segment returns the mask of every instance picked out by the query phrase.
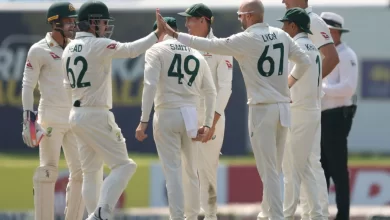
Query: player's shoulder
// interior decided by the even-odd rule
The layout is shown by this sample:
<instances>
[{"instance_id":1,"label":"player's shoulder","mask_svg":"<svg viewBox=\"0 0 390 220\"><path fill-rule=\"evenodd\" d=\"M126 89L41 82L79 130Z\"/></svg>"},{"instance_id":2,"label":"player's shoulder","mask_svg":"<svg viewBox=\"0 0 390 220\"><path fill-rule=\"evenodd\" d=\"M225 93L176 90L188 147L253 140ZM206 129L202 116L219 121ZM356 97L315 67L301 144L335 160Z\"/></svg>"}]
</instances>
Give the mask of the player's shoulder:
<instances>
[{"instance_id":1,"label":"player's shoulder","mask_svg":"<svg viewBox=\"0 0 390 220\"><path fill-rule=\"evenodd\" d=\"M29 52L31 54L35 54L39 55L42 52L49 48L49 47L45 39L41 39L41 40L35 43L30 47Z\"/></svg>"},{"instance_id":2,"label":"player's shoulder","mask_svg":"<svg viewBox=\"0 0 390 220\"><path fill-rule=\"evenodd\" d=\"M311 12L309 13L310 21L310 26L311 30L313 28L321 30L321 29L328 30L327 24L324 21L319 15L313 12Z\"/></svg>"}]
</instances>

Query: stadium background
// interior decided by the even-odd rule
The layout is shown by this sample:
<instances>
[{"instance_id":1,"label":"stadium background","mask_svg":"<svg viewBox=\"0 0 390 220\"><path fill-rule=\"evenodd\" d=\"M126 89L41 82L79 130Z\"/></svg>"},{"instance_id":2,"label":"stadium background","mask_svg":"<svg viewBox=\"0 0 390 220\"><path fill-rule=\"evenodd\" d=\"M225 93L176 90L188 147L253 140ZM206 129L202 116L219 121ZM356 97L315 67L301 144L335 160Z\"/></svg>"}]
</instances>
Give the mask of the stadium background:
<instances>
[{"instance_id":1,"label":"stadium background","mask_svg":"<svg viewBox=\"0 0 390 220\"><path fill-rule=\"evenodd\" d=\"M309 0L315 12L331 11L341 14L345 20L345 26L352 31L342 38L357 53L359 60L359 68L358 109L349 139L351 191L352 207L369 206L379 207L382 211L389 212L390 196L390 137L389 132L390 116L390 51L388 22L390 18L389 4L384 1L333 1ZM38 163L38 149L30 149L24 145L21 136L22 109L21 100L21 82L27 51L32 44L42 38L49 29L45 22L45 11L53 1L11 1L0 0L0 18L3 22L3 27L0 33L0 113L1 117L0 130L1 137L0 152L0 219L31 219L31 212L33 208L32 185L32 175ZM120 219L126 219L133 215L131 210L135 210L139 214L144 212L150 214L150 208L158 208L156 220L166 215L166 209L160 209L167 205L164 181L160 165L156 156L156 151L150 127L148 130L149 138L141 144L134 137L134 131L139 122L142 88L144 58L143 55L135 59L119 59L113 61L113 94L114 106L113 111L127 141L129 154L139 165L137 172L131 181L118 204L118 208L124 213ZM233 92L226 110L226 132L218 175L218 203L222 206L242 203L246 208L261 201L261 182L256 170L247 135L247 112L245 87L237 62L234 60ZM212 27L216 36L225 37L241 31L236 13L239 1L228 0L200 1L165 1L139 0L115 1L106 1L116 20L114 33L112 38L121 41L133 41L148 34L151 30L154 19L154 8L159 7L163 16L177 16L180 31L186 32L183 19L175 14L193 3L203 2L209 5L214 12L215 21ZM285 9L280 0L265 0L265 22L278 28L282 24L275 20L284 14ZM56 186L56 209L59 215L63 212L67 173L63 159L60 165L61 173ZM252 209L238 208L242 214L255 216L256 206ZM379 215L375 208L367 208L369 213ZM334 194L331 188L330 201L334 205ZM39 98L39 93L36 89L35 101L37 105ZM73 1L77 9L81 1Z\"/></svg>"}]
</instances>

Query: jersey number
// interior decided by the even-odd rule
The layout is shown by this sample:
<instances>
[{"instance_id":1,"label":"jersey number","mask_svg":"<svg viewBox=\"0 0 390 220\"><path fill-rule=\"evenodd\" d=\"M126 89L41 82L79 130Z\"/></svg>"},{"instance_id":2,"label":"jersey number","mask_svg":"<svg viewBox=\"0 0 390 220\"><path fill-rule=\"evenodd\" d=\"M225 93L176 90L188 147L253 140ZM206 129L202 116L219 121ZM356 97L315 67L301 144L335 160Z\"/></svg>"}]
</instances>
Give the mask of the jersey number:
<instances>
[{"instance_id":1,"label":"jersey number","mask_svg":"<svg viewBox=\"0 0 390 220\"><path fill-rule=\"evenodd\" d=\"M184 72L189 75L191 75L190 80L189 78L188 86L192 86L192 84L194 81L198 73L200 64L199 60L194 56L192 55L188 55L184 60ZM182 59L181 54L175 54L171 64L168 71L168 76L171 77L178 77L178 84L182 84L182 83L181 79L184 78L184 74L182 74L181 63L182 63ZM189 63L192 59L195 63L195 68L192 70L189 69ZM178 72L174 72L175 66L177 71Z\"/></svg>"},{"instance_id":2,"label":"jersey number","mask_svg":"<svg viewBox=\"0 0 390 220\"><path fill-rule=\"evenodd\" d=\"M81 88L92 86L90 82L82 82L84 76L88 68L88 64L85 58L81 56L77 56L74 60L73 64L76 65L80 62L82 63L82 68L77 78L77 83L76 80L75 75L73 71L69 66L71 57L68 57L66 65L67 72L67 76L70 83L71 88L76 88L74 87ZM71 81L70 76L70 74L72 79Z\"/></svg>"},{"instance_id":3,"label":"jersey number","mask_svg":"<svg viewBox=\"0 0 390 220\"><path fill-rule=\"evenodd\" d=\"M318 88L320 86L319 81L320 83L321 71L321 61L320 63L321 59L320 61L320 56L317 56L316 59L316 64L318 64Z\"/></svg>"},{"instance_id":4,"label":"jersey number","mask_svg":"<svg viewBox=\"0 0 390 220\"><path fill-rule=\"evenodd\" d=\"M268 77L273 75L275 70L275 63L274 59L270 56L267 56L267 55L269 48L270 45L266 45L264 50L259 59L257 65L258 70L261 75L265 77ZM283 73L283 69L284 47L283 43L278 43L273 45L273 49L280 49L280 59L279 64L278 75L282 75ZM264 62L265 62L268 61L270 67L268 71L266 72L263 67Z\"/></svg>"}]
</instances>

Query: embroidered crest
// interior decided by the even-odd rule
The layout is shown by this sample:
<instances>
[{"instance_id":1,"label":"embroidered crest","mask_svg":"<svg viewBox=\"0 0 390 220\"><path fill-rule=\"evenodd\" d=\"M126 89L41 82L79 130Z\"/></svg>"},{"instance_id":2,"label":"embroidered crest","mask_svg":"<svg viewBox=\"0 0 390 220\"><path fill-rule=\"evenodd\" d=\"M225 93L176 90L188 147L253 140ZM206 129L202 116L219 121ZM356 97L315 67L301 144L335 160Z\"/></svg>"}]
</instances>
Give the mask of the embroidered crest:
<instances>
[{"instance_id":1,"label":"embroidered crest","mask_svg":"<svg viewBox=\"0 0 390 220\"><path fill-rule=\"evenodd\" d=\"M69 4L69 11L76 11L75 7L71 4Z\"/></svg>"}]
</instances>

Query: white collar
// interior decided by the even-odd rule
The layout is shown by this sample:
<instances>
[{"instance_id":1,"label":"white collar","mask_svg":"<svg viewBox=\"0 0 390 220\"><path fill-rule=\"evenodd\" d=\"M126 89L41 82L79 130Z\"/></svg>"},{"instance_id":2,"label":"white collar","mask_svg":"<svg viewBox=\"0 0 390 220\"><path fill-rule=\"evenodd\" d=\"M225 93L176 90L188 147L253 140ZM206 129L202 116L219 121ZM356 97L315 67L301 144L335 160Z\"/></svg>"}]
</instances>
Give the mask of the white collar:
<instances>
[{"instance_id":1,"label":"white collar","mask_svg":"<svg viewBox=\"0 0 390 220\"><path fill-rule=\"evenodd\" d=\"M77 32L75 38L88 37L97 37L95 35L89 32Z\"/></svg>"},{"instance_id":2,"label":"white collar","mask_svg":"<svg viewBox=\"0 0 390 220\"><path fill-rule=\"evenodd\" d=\"M304 32L300 32L302 33L299 33L292 38L295 40L296 40L300 38L308 38L308 34Z\"/></svg>"},{"instance_id":3,"label":"white collar","mask_svg":"<svg viewBox=\"0 0 390 220\"><path fill-rule=\"evenodd\" d=\"M257 23L255 24L254 24L249 27L245 30L245 32L249 32L253 29L259 27L266 27L270 26L266 23Z\"/></svg>"}]
</instances>

